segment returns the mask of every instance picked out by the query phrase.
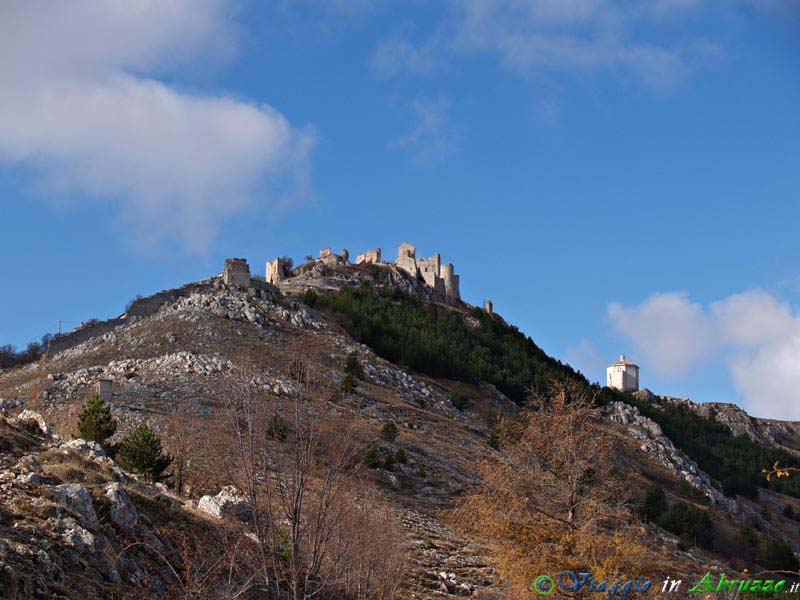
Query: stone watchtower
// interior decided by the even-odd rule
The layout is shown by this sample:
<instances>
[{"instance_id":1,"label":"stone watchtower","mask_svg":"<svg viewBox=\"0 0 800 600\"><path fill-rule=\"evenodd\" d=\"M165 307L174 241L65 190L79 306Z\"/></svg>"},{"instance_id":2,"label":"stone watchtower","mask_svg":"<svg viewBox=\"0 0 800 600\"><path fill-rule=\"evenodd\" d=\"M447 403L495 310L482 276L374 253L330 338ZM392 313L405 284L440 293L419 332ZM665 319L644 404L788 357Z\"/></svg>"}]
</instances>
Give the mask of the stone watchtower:
<instances>
[{"instance_id":1,"label":"stone watchtower","mask_svg":"<svg viewBox=\"0 0 800 600\"><path fill-rule=\"evenodd\" d=\"M223 277L225 284L238 287L250 287L250 271L249 266L246 260L241 258L227 258L225 262Z\"/></svg>"},{"instance_id":2,"label":"stone watchtower","mask_svg":"<svg viewBox=\"0 0 800 600\"><path fill-rule=\"evenodd\" d=\"M619 361L611 365L607 369L607 387L615 388L625 392L639 391L639 366L631 362L627 361L625 355L622 354Z\"/></svg>"}]
</instances>

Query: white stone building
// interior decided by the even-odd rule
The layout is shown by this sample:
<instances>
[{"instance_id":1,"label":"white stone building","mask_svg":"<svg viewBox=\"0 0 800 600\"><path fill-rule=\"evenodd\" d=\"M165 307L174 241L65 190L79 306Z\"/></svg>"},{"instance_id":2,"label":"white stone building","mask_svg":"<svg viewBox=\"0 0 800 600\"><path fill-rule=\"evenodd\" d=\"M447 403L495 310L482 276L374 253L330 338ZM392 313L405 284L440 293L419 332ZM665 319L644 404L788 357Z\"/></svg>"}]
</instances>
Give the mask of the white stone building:
<instances>
[{"instance_id":1,"label":"white stone building","mask_svg":"<svg viewBox=\"0 0 800 600\"><path fill-rule=\"evenodd\" d=\"M615 388L625 392L630 391L639 391L639 366L631 362L627 361L624 354L622 354L619 361L611 365L607 369L607 387Z\"/></svg>"}]
</instances>

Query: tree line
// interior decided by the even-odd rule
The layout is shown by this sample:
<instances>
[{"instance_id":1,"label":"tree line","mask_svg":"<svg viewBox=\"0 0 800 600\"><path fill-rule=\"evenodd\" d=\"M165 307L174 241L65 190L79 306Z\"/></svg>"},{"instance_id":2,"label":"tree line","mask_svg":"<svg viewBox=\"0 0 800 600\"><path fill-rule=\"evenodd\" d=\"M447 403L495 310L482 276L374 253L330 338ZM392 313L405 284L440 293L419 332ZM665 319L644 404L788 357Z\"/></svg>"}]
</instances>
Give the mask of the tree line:
<instances>
[{"instance_id":1,"label":"tree line","mask_svg":"<svg viewBox=\"0 0 800 600\"><path fill-rule=\"evenodd\" d=\"M17 350L14 345L8 344L0 346L0 369L7 369L31 363L40 359L42 355L46 352L49 341L52 337L50 334L45 334L40 341L35 341L31 342L22 350Z\"/></svg>"}]
</instances>

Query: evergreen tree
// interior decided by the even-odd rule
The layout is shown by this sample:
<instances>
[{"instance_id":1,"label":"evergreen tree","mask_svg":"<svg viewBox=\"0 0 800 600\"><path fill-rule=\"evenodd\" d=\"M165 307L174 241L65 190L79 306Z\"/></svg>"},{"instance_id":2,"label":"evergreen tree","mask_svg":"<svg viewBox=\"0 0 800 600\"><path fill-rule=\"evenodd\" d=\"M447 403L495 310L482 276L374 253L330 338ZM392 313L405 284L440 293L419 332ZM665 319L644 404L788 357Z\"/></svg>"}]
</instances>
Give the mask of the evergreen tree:
<instances>
[{"instance_id":1,"label":"evergreen tree","mask_svg":"<svg viewBox=\"0 0 800 600\"><path fill-rule=\"evenodd\" d=\"M393 422L388 422L383 425L380 434L381 439L387 442L393 442L397 438L399 434L399 430Z\"/></svg>"},{"instance_id":2,"label":"evergreen tree","mask_svg":"<svg viewBox=\"0 0 800 600\"><path fill-rule=\"evenodd\" d=\"M370 444L367 448L364 455L363 461L364 465L370 468L377 468L380 464L380 459L379 454L377 449L374 445Z\"/></svg>"},{"instance_id":3,"label":"evergreen tree","mask_svg":"<svg viewBox=\"0 0 800 600\"><path fill-rule=\"evenodd\" d=\"M654 521L667 511L667 501L666 496L660 485L654 483L648 487L645 500L640 509L640 514L645 518L651 521Z\"/></svg>"},{"instance_id":4,"label":"evergreen tree","mask_svg":"<svg viewBox=\"0 0 800 600\"><path fill-rule=\"evenodd\" d=\"M364 369L355 353L350 353L347 357L345 367L344 369L345 375L350 375L357 379L363 379L364 375Z\"/></svg>"},{"instance_id":5,"label":"evergreen tree","mask_svg":"<svg viewBox=\"0 0 800 600\"><path fill-rule=\"evenodd\" d=\"M111 415L110 407L104 403L98 395L94 395L86 400L78 417L77 433L80 438L89 441L97 442L107 448L105 443L107 439L115 434L117 427L117 422Z\"/></svg>"},{"instance_id":6,"label":"evergreen tree","mask_svg":"<svg viewBox=\"0 0 800 600\"><path fill-rule=\"evenodd\" d=\"M800 566L790 546L783 539L775 538L767 540L763 540L759 543L756 554L756 562L760 565L771 570L776 570L797 571Z\"/></svg>"},{"instance_id":7,"label":"evergreen tree","mask_svg":"<svg viewBox=\"0 0 800 600\"><path fill-rule=\"evenodd\" d=\"M341 385L342 389L345 393L351 393L355 391L358 386L358 382L356 378L351 373L347 373L344 378Z\"/></svg>"},{"instance_id":8,"label":"evergreen tree","mask_svg":"<svg viewBox=\"0 0 800 600\"><path fill-rule=\"evenodd\" d=\"M152 482L158 482L162 478L162 474L172 461L172 458L164 454L159 436L149 428L146 422L141 422L138 426L129 432L118 445L118 461L124 468L149 477Z\"/></svg>"},{"instance_id":9,"label":"evergreen tree","mask_svg":"<svg viewBox=\"0 0 800 600\"><path fill-rule=\"evenodd\" d=\"M282 418L279 414L274 414L270 421L266 434L277 441L284 442L287 437L286 427Z\"/></svg>"}]
</instances>

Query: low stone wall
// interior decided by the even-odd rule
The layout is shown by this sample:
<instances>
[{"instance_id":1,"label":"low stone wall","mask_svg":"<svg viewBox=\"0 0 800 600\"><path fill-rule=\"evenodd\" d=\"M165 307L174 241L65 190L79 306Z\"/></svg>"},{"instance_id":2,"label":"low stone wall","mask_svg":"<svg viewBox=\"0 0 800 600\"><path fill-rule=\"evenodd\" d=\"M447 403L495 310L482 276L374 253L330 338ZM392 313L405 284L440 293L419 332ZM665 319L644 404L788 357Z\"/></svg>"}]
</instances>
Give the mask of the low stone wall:
<instances>
[{"instance_id":1,"label":"low stone wall","mask_svg":"<svg viewBox=\"0 0 800 600\"><path fill-rule=\"evenodd\" d=\"M123 317L116 318L85 325L73 331L53 337L49 342L47 351L49 358L59 353L91 339L104 334L123 324L125 321Z\"/></svg>"}]
</instances>

